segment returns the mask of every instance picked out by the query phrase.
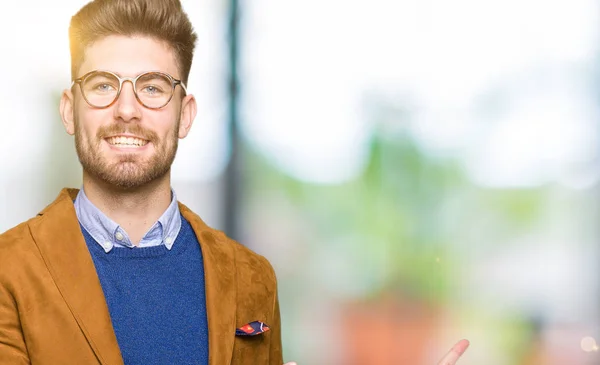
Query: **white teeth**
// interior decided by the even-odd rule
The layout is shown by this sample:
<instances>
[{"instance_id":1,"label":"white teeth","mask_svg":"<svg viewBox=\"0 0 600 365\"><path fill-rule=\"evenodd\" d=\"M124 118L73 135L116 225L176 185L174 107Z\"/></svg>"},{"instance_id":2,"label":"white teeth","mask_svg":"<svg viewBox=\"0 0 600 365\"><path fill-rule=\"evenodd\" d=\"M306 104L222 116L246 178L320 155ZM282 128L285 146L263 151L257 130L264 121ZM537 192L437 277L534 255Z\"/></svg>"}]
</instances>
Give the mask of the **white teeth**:
<instances>
[{"instance_id":1,"label":"white teeth","mask_svg":"<svg viewBox=\"0 0 600 365\"><path fill-rule=\"evenodd\" d=\"M140 147L145 145L149 142L148 141L141 139L133 137L129 137L117 136L118 137L113 137L107 138L107 142L112 145L120 147Z\"/></svg>"}]
</instances>

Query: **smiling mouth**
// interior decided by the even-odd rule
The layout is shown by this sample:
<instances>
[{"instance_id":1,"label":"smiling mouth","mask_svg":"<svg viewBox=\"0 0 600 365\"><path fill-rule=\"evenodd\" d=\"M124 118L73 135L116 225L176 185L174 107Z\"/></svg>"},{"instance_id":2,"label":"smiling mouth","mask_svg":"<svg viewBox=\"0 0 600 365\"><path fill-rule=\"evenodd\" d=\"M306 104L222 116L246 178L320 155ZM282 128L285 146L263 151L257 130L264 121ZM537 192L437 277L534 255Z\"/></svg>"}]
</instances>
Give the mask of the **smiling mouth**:
<instances>
[{"instance_id":1,"label":"smiling mouth","mask_svg":"<svg viewBox=\"0 0 600 365\"><path fill-rule=\"evenodd\" d=\"M129 137L117 136L113 137L106 138L106 141L112 146L123 148L135 148L142 147L149 143L150 141L134 137Z\"/></svg>"}]
</instances>

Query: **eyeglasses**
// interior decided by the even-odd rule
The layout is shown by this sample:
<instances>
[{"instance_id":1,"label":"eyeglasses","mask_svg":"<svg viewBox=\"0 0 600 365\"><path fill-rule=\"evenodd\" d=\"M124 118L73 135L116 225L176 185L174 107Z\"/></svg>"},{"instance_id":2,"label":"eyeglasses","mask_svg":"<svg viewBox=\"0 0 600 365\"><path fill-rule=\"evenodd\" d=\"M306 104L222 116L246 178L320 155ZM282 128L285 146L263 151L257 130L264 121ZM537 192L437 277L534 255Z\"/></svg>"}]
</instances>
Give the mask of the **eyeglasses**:
<instances>
[{"instance_id":1,"label":"eyeglasses","mask_svg":"<svg viewBox=\"0 0 600 365\"><path fill-rule=\"evenodd\" d=\"M124 77L120 77L112 72L96 70L88 73L79 78L74 80L71 86L75 84L79 84L84 100L91 106L97 108L106 108L115 103L119 96L124 82L128 81L132 83L135 96L139 103L145 107L151 109L159 109L167 105L173 96L176 85L180 85L186 94L187 90L183 82L174 78L168 74L160 72L146 72L141 74L134 78Z\"/></svg>"}]
</instances>

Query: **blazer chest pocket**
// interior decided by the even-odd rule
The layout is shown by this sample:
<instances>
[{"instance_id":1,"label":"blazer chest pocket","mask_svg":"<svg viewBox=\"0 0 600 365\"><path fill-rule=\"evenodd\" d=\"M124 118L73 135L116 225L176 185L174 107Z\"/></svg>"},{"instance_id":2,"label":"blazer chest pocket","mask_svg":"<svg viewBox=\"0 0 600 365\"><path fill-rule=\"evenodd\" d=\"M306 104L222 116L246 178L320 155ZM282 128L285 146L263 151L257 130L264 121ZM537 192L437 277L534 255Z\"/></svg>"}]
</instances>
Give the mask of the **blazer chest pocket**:
<instances>
[{"instance_id":1,"label":"blazer chest pocket","mask_svg":"<svg viewBox=\"0 0 600 365\"><path fill-rule=\"evenodd\" d=\"M269 356L269 340L270 334L268 325L262 322L256 321L242 326L236 329L233 353L233 360L232 364L246 364L250 365L267 364Z\"/></svg>"}]
</instances>

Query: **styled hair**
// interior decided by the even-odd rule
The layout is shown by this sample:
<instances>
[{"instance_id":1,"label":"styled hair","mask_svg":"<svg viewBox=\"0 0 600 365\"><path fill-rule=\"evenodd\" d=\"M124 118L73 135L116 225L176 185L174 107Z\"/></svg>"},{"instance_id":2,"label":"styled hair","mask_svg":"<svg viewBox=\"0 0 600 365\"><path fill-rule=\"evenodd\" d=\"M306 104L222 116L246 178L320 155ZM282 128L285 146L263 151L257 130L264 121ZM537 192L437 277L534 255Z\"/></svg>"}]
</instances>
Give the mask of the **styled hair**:
<instances>
[{"instance_id":1,"label":"styled hair","mask_svg":"<svg viewBox=\"0 0 600 365\"><path fill-rule=\"evenodd\" d=\"M86 5L72 17L69 29L69 35L71 59L71 75L73 80L78 77L77 73L84 60L86 48L101 39L111 35L128 36L144 36L153 38L167 43L175 53L181 78L186 86L191 66L197 36L187 15L183 10L179 0L93 0Z\"/></svg>"}]
</instances>

